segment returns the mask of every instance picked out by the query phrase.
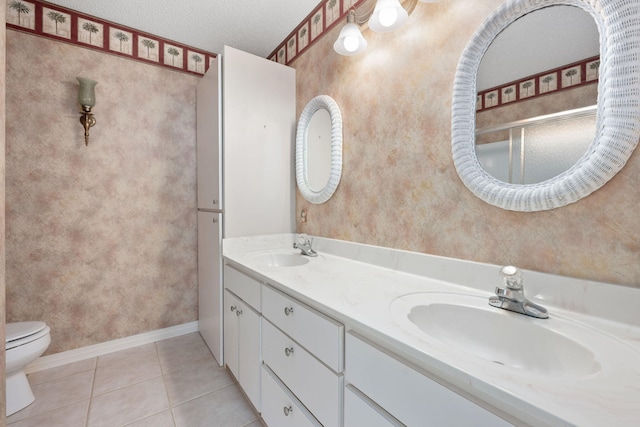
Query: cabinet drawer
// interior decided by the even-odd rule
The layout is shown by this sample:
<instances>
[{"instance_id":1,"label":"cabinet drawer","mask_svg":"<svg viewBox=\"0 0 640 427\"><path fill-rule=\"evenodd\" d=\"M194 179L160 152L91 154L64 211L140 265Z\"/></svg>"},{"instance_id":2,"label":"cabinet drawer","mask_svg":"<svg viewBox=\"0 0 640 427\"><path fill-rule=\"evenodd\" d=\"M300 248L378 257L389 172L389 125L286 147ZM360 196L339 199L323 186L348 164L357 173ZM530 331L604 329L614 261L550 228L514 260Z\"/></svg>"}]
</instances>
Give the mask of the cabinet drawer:
<instances>
[{"instance_id":1,"label":"cabinet drawer","mask_svg":"<svg viewBox=\"0 0 640 427\"><path fill-rule=\"evenodd\" d=\"M294 396L276 379L266 366L262 366L262 410L261 415L263 419L269 427L322 427Z\"/></svg>"},{"instance_id":2,"label":"cabinet drawer","mask_svg":"<svg viewBox=\"0 0 640 427\"><path fill-rule=\"evenodd\" d=\"M371 401L365 396L361 395L353 386L348 385L345 390L345 404L344 427L359 427L363 426L372 427L403 427L403 425L388 414Z\"/></svg>"},{"instance_id":3,"label":"cabinet drawer","mask_svg":"<svg viewBox=\"0 0 640 427\"><path fill-rule=\"evenodd\" d=\"M454 392L403 363L399 360L365 342L349 332L346 336L346 360L345 373L347 383L352 384L359 390L401 422L410 427L436 426L475 427L501 427L512 426L508 422Z\"/></svg>"},{"instance_id":4,"label":"cabinet drawer","mask_svg":"<svg viewBox=\"0 0 640 427\"><path fill-rule=\"evenodd\" d=\"M259 312L261 311L260 306L261 308L261 283L249 276L237 270L231 266L224 264L224 287L228 289L247 303L253 308Z\"/></svg>"},{"instance_id":5,"label":"cabinet drawer","mask_svg":"<svg viewBox=\"0 0 640 427\"><path fill-rule=\"evenodd\" d=\"M264 362L297 397L325 427L336 427L341 425L343 382L343 375L337 375L314 357L296 342L279 330L273 324L262 318L262 350Z\"/></svg>"},{"instance_id":6,"label":"cabinet drawer","mask_svg":"<svg viewBox=\"0 0 640 427\"><path fill-rule=\"evenodd\" d=\"M262 305L263 315L279 328L294 339L337 373L342 372L344 364L344 326L323 314L301 303L268 286L263 286Z\"/></svg>"}]
</instances>

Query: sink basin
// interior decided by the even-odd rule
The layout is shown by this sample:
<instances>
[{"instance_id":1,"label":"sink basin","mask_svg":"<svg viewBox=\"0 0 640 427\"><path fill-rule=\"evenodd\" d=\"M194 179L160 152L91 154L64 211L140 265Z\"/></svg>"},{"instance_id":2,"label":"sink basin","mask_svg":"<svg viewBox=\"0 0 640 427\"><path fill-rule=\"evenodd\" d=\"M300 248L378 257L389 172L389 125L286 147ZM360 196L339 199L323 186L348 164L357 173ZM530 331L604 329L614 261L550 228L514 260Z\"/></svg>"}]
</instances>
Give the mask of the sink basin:
<instances>
[{"instance_id":1,"label":"sink basin","mask_svg":"<svg viewBox=\"0 0 640 427\"><path fill-rule=\"evenodd\" d=\"M405 324L409 322L423 337L432 339L454 350L463 352L491 363L524 370L530 373L569 377L582 377L598 372L601 367L592 351L571 337L576 336L584 336L585 332L580 326L568 320L553 316L549 319L539 319L489 306L486 297L448 293L421 293L408 295L397 299L392 303L392 309L398 322Z\"/></svg>"},{"instance_id":2,"label":"sink basin","mask_svg":"<svg viewBox=\"0 0 640 427\"><path fill-rule=\"evenodd\" d=\"M261 265L269 267L291 267L300 266L309 263L309 258L298 253L288 252L269 252L267 253L263 253L256 256L255 261Z\"/></svg>"}]
</instances>

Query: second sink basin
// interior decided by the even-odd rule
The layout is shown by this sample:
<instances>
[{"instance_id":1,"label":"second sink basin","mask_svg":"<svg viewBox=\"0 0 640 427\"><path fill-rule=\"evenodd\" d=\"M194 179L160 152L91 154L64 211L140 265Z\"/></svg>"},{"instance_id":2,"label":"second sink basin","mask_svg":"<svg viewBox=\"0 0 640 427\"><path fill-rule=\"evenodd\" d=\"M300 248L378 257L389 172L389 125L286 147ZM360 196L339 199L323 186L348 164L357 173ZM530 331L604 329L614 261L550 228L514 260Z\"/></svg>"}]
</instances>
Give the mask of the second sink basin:
<instances>
[{"instance_id":1,"label":"second sink basin","mask_svg":"<svg viewBox=\"0 0 640 427\"><path fill-rule=\"evenodd\" d=\"M452 348L496 364L524 370L530 373L569 377L582 377L598 372L600 365L592 351L571 337L584 335L584 330L571 322L555 317L548 319L538 319L489 306L486 297L450 293L421 293L400 297L393 302L391 308L399 322L404 323L410 322L424 334Z\"/></svg>"},{"instance_id":2,"label":"second sink basin","mask_svg":"<svg viewBox=\"0 0 640 427\"><path fill-rule=\"evenodd\" d=\"M298 253L288 252L268 252L266 253L262 253L256 256L255 261L262 265L270 267L289 267L300 266L309 263L309 258Z\"/></svg>"}]
</instances>

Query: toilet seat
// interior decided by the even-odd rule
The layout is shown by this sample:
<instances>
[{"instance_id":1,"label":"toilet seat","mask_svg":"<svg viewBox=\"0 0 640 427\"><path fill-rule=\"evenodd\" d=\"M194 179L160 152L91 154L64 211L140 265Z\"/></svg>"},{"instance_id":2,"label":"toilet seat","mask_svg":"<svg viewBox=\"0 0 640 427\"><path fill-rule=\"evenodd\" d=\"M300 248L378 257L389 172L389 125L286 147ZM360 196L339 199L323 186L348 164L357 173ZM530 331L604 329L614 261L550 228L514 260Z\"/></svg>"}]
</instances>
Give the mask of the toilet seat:
<instances>
[{"instance_id":1,"label":"toilet seat","mask_svg":"<svg viewBox=\"0 0 640 427\"><path fill-rule=\"evenodd\" d=\"M50 329L44 322L38 321L28 321L29 322L6 323L6 350L8 350L34 341L50 333Z\"/></svg>"}]
</instances>

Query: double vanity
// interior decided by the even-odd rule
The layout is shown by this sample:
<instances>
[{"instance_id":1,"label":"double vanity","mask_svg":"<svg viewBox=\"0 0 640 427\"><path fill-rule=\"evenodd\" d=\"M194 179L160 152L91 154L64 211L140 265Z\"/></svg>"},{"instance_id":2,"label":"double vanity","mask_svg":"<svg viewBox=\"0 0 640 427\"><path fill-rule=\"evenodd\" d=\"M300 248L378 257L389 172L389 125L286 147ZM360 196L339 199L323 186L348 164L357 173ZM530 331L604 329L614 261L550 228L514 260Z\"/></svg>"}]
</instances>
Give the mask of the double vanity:
<instances>
[{"instance_id":1,"label":"double vanity","mask_svg":"<svg viewBox=\"0 0 640 427\"><path fill-rule=\"evenodd\" d=\"M293 249L295 234L226 239L223 243L225 298L225 362L268 426L510 426L636 426L640 421L640 320L640 290L528 271L523 276L525 295L533 302L548 309L548 318L537 318L492 306L488 302L502 282L497 266L322 238L313 240L314 258Z\"/></svg>"}]
</instances>

